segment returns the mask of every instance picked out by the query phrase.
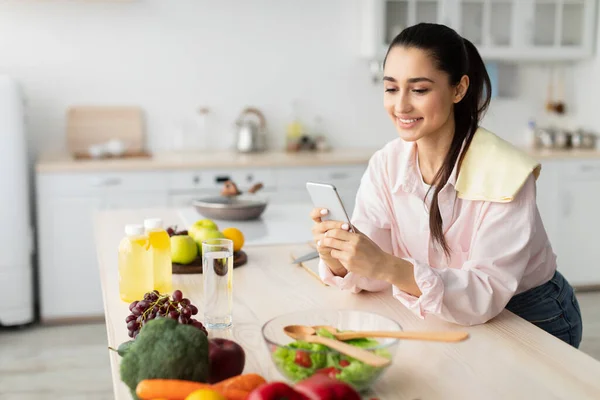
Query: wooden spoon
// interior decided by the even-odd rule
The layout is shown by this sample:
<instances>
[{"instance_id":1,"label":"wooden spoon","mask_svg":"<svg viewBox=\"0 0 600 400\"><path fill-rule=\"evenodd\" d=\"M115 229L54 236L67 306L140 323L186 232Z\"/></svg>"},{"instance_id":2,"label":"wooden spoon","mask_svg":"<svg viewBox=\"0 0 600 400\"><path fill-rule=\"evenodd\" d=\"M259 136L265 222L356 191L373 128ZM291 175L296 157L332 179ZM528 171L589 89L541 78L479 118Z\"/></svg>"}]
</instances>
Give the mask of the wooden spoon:
<instances>
[{"instance_id":1,"label":"wooden spoon","mask_svg":"<svg viewBox=\"0 0 600 400\"><path fill-rule=\"evenodd\" d=\"M371 337L408 339L413 340L437 341L444 342L458 342L467 339L469 336L468 332L458 331L439 332L399 331L365 331L343 332L338 332L334 327L328 326L314 326L313 329L325 329L332 334L339 340L347 340L359 338L367 338Z\"/></svg>"},{"instance_id":2,"label":"wooden spoon","mask_svg":"<svg viewBox=\"0 0 600 400\"><path fill-rule=\"evenodd\" d=\"M283 328L285 334L297 340L300 340L312 343L316 343L324 345L339 352L354 358L374 367L383 367L388 366L391 362L391 360L368 351L336 340L315 335L316 331L312 328L308 326L296 325L291 325Z\"/></svg>"}]
</instances>

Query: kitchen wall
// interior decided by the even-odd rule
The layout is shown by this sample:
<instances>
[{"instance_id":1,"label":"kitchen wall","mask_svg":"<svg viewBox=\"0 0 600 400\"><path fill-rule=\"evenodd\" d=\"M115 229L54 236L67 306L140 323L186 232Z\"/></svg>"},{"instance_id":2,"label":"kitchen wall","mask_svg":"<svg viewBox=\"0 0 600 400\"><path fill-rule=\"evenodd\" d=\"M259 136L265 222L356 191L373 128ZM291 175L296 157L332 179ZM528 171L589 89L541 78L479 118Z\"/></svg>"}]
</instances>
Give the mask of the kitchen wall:
<instances>
[{"instance_id":1,"label":"kitchen wall","mask_svg":"<svg viewBox=\"0 0 600 400\"><path fill-rule=\"evenodd\" d=\"M64 149L65 109L72 104L138 104L146 110L149 147L153 149L167 149L178 126L202 105L212 109L212 143L219 147L226 147L233 135L233 122L243 107L253 105L264 111L269 125L271 146L281 147L284 139L283 129L290 112L290 100L299 98L302 116L310 123L315 115L323 115L328 135L334 146L378 147L396 135L382 108L382 86L371 82L366 61L359 59L360 19L360 0L177 0L143 0L106 2L5 0L0 3L0 73L7 73L21 80L27 97L29 137L32 156L41 150ZM547 69L543 66L529 65L519 68L517 76L499 84L512 86L518 95L510 99L495 99L483 123L514 143L524 143L523 131L529 117L542 118L547 86ZM574 112L573 119L600 132L600 120L596 119L594 88L600 83L600 57L567 70L567 104Z\"/></svg>"}]
</instances>

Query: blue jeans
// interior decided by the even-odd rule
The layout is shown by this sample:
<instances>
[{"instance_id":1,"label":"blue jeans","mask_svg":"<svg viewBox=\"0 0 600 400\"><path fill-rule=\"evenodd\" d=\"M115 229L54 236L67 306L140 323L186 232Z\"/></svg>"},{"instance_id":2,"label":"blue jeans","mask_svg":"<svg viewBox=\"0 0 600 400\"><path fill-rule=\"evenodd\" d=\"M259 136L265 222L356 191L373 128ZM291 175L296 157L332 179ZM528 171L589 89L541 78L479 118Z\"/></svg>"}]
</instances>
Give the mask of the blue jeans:
<instances>
[{"instance_id":1,"label":"blue jeans","mask_svg":"<svg viewBox=\"0 0 600 400\"><path fill-rule=\"evenodd\" d=\"M519 294L513 297L505 308L578 349L582 336L582 321L580 308L572 287L557 270L554 275L548 282Z\"/></svg>"}]
</instances>

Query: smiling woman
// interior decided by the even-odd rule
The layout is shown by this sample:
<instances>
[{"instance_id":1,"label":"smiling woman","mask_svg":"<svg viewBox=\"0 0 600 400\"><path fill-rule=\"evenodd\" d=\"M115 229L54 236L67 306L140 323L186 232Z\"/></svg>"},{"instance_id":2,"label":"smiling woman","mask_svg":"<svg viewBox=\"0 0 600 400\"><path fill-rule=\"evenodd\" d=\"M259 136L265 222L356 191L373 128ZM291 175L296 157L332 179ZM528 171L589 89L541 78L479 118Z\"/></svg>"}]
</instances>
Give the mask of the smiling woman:
<instances>
[{"instance_id":1,"label":"smiling woman","mask_svg":"<svg viewBox=\"0 0 600 400\"><path fill-rule=\"evenodd\" d=\"M536 180L540 172L540 164L478 124L490 102L491 84L483 61L474 45L444 25L421 23L403 30L391 43L384 61L384 107L400 136L372 156L356 197L356 206L351 220L354 232L342 221L321 221L327 210L316 209L310 214L315 223L313 233L320 255L320 275L325 282L355 292L391 289L395 298L422 318L434 315L449 321L466 325L485 323L506 308L577 348L581 340L582 324L577 300L570 285L557 270L556 259L539 214L536 202Z\"/></svg>"},{"instance_id":2,"label":"smiling woman","mask_svg":"<svg viewBox=\"0 0 600 400\"><path fill-rule=\"evenodd\" d=\"M482 116L490 101L491 84L483 62L473 44L449 28L444 29L439 25L422 24L411 30L406 30L395 38L384 61L384 77L385 89L384 106L403 140L414 142L420 140L420 147L429 147L423 152L440 155L436 159L424 160L421 170L426 183L435 185L430 208L429 226L433 237L448 254L449 249L443 235L441 215L437 206L437 195L447 181L464 145L463 157L468 148Z\"/></svg>"}]
</instances>

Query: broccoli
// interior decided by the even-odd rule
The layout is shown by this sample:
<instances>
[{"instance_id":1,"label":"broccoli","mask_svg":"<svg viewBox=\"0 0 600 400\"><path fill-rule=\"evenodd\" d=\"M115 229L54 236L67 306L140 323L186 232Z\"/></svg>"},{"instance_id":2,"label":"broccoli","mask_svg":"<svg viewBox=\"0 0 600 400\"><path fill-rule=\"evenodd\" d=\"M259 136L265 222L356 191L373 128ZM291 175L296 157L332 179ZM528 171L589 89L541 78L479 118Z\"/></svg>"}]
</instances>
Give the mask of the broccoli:
<instances>
[{"instance_id":1,"label":"broccoli","mask_svg":"<svg viewBox=\"0 0 600 400\"><path fill-rule=\"evenodd\" d=\"M121 361L120 368L121 379L131 390L133 398L137 399L135 392L138 383L143 380L155 378L166 379L177 379L201 382L206 382L208 378L209 366L208 339L204 332L191 325L181 324L174 320L167 318L160 318L146 322L133 343L129 346Z\"/></svg>"}]
</instances>

